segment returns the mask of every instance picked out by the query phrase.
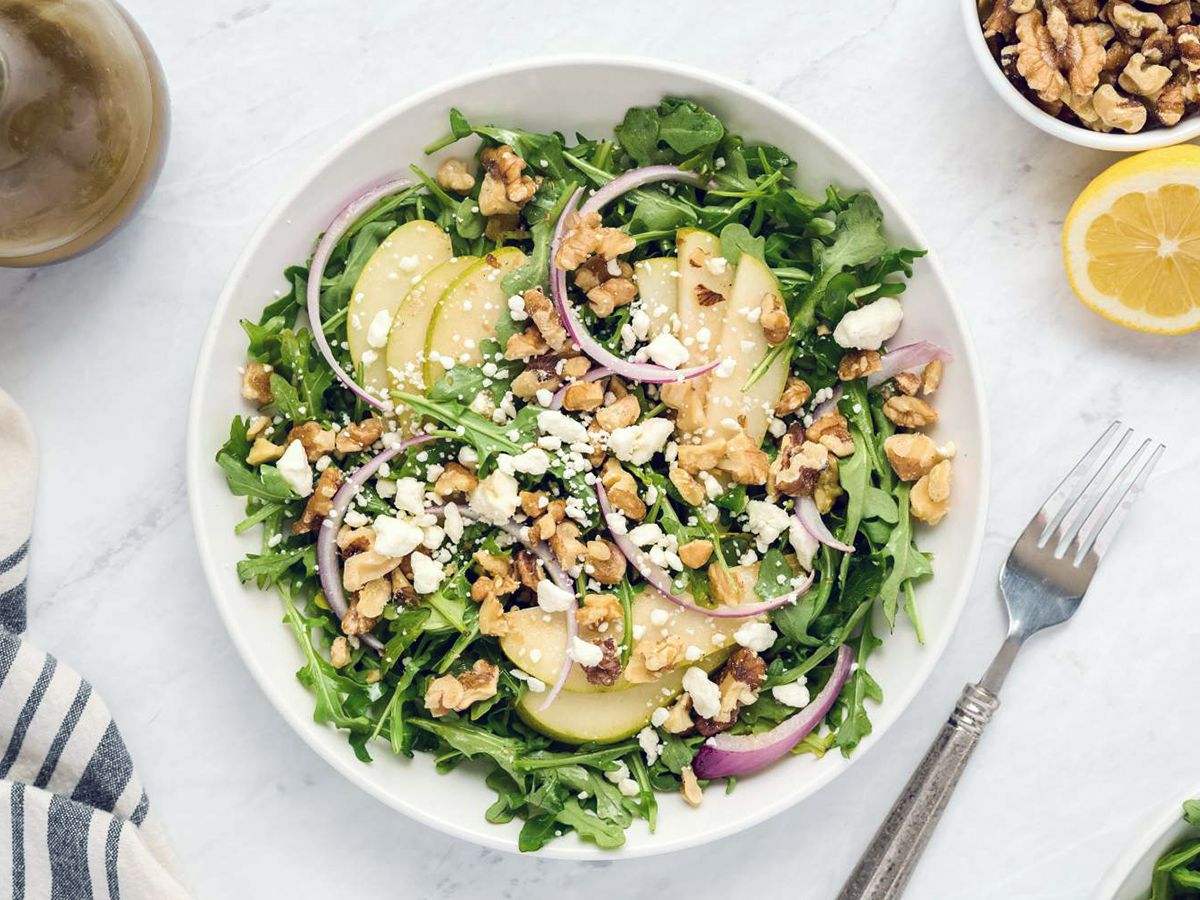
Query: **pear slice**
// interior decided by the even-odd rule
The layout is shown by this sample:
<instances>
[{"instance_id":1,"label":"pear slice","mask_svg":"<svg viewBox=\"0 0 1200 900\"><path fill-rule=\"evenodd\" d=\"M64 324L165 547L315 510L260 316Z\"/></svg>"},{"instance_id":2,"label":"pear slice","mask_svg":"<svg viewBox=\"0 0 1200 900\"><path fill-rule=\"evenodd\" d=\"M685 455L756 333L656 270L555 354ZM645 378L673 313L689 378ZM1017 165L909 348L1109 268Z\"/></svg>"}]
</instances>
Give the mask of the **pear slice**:
<instances>
[{"instance_id":1,"label":"pear slice","mask_svg":"<svg viewBox=\"0 0 1200 900\"><path fill-rule=\"evenodd\" d=\"M747 390L742 390L750 374L771 348L754 311L760 310L764 296L771 293L781 297L777 281L768 267L755 257L744 254L739 262L726 312L724 327L717 353L720 358L733 360L732 370L713 374L706 397L706 434L711 432L718 436L728 436L729 430L721 424L745 416L745 431L756 444L761 444L766 432L770 414L783 393L789 369L789 359L782 354L758 381Z\"/></svg>"},{"instance_id":2,"label":"pear slice","mask_svg":"<svg viewBox=\"0 0 1200 900\"><path fill-rule=\"evenodd\" d=\"M505 247L496 250L465 271L443 292L432 315L425 343L425 384L430 387L445 373L445 367L435 360L442 358L453 359L456 365L478 366L482 360L480 343L495 336L495 325L508 300L501 284L505 274L525 263L526 255L517 248Z\"/></svg>"},{"instance_id":3,"label":"pear slice","mask_svg":"<svg viewBox=\"0 0 1200 900\"><path fill-rule=\"evenodd\" d=\"M423 376L424 369L426 337L435 308L445 290L465 272L480 261L479 257L463 256L450 259L433 269L412 288L394 317L386 352L386 363L392 387L410 392L423 393L426 389Z\"/></svg>"},{"instance_id":4,"label":"pear slice","mask_svg":"<svg viewBox=\"0 0 1200 900\"><path fill-rule=\"evenodd\" d=\"M673 334L678 326L678 270L676 258L660 257L643 260L634 264L635 278L642 307L650 321L648 332L650 338L665 332Z\"/></svg>"},{"instance_id":5,"label":"pear slice","mask_svg":"<svg viewBox=\"0 0 1200 900\"><path fill-rule=\"evenodd\" d=\"M715 235L701 230L686 228L677 231L677 277L678 313L680 320L680 337L690 353L687 366L695 366L712 360L721 337L722 327L734 277L734 267L722 262L714 264L712 260L722 260L719 240ZM708 306L700 302L701 295L708 292L718 294L724 299Z\"/></svg>"},{"instance_id":6,"label":"pear slice","mask_svg":"<svg viewBox=\"0 0 1200 900\"><path fill-rule=\"evenodd\" d=\"M714 618L679 607L654 590L646 590L636 595L633 605L634 634L646 640L656 641L674 636L695 660L732 647L734 631L751 618ZM548 613L536 606L512 610L506 614L509 632L501 638L501 648L513 664L530 675L548 684L553 684L559 676L565 651L565 613ZM613 686L605 686L589 683L581 666L574 664L564 686L567 692L594 693L621 691L632 687L623 674ZM750 584L749 603L757 576L757 565L734 568L742 583ZM623 623L619 623L605 635L620 643L623 631ZM691 663L682 658L677 665L685 667Z\"/></svg>"},{"instance_id":7,"label":"pear slice","mask_svg":"<svg viewBox=\"0 0 1200 900\"><path fill-rule=\"evenodd\" d=\"M368 339L377 320L387 322L381 337L386 341L394 316L414 286L419 284L424 275L450 258L452 254L450 238L437 224L425 220L413 220L400 226L387 236L366 263L352 291L347 316L347 342L352 361L363 370L363 386L381 397L390 386L383 346L372 347Z\"/></svg>"}]
</instances>

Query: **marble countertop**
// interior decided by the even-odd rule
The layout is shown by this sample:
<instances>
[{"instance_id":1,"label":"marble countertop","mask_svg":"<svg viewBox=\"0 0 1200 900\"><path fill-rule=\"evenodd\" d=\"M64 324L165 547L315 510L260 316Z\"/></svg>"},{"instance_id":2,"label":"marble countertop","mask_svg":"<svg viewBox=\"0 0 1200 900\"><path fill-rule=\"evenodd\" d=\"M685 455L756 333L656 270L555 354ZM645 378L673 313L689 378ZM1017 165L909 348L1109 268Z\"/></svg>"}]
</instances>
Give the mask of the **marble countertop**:
<instances>
[{"instance_id":1,"label":"marble countertop","mask_svg":"<svg viewBox=\"0 0 1200 900\"><path fill-rule=\"evenodd\" d=\"M43 444L43 468L30 583L31 636L91 677L113 708L190 882L199 897L336 897L349 886L424 898L603 896L757 896L784 882L791 897L826 898L834 893L966 682L980 674L1001 638L1004 617L993 585L1002 556L1057 473L1116 415L1168 442L1169 452L1077 619L1029 646L1006 687L1005 699L907 894L913 898L1083 898L1146 819L1199 782L1195 661L1200 621L1190 564L1197 545L1189 518L1200 505L1195 393L1200 337L1153 338L1112 327L1074 301L1061 270L1059 234L1065 212L1083 185L1115 157L1058 143L1020 120L989 89L964 45L957 3L893 0L808 4L763 0L747 15L712 0L667 7L617 0L585 15L548 0L528 0L508 14L494 6L386 0L126 0L156 45L169 77L175 114L170 154L159 187L137 220L100 252L49 270L0 272L0 382L30 413ZM854 771L794 810L738 837L669 858L585 865L507 856L427 831L348 785L300 742L262 697L228 641L202 579L187 512L183 466L185 412L194 361L211 309L235 256L278 195L349 127L415 90L480 65L572 50L646 55L708 67L791 103L834 133L879 173L920 223L959 296L979 348L990 406L995 458L990 523L973 594L953 642L921 697Z\"/></svg>"}]
</instances>

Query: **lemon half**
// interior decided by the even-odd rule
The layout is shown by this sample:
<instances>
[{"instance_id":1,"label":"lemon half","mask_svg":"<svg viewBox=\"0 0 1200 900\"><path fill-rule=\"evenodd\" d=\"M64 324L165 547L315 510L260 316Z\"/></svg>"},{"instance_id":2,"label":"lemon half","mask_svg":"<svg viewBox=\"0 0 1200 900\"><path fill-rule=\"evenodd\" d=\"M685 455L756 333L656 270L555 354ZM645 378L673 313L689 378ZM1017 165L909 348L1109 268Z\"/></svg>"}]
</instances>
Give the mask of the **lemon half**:
<instances>
[{"instance_id":1,"label":"lemon half","mask_svg":"<svg viewBox=\"0 0 1200 900\"><path fill-rule=\"evenodd\" d=\"M1082 302L1113 322L1140 331L1175 335L1200 328L1200 147L1185 145L1148 151L1118 162L1093 180L1075 201L1065 221L1063 239L1065 263L1071 287Z\"/></svg>"}]
</instances>

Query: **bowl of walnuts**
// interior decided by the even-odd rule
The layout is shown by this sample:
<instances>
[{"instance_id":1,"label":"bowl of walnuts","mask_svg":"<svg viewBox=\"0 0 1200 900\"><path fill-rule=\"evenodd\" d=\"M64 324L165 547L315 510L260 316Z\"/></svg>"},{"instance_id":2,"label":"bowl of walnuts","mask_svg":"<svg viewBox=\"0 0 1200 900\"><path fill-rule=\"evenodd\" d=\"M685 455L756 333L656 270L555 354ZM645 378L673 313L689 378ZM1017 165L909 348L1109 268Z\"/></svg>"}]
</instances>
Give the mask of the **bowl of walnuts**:
<instances>
[{"instance_id":1,"label":"bowl of walnuts","mask_svg":"<svg viewBox=\"0 0 1200 900\"><path fill-rule=\"evenodd\" d=\"M1005 100L1023 118L1052 135L1083 146L1123 152L1142 150L1184 142L1200 135L1200 3L1189 0L963 0L969 41L986 77Z\"/></svg>"}]
</instances>

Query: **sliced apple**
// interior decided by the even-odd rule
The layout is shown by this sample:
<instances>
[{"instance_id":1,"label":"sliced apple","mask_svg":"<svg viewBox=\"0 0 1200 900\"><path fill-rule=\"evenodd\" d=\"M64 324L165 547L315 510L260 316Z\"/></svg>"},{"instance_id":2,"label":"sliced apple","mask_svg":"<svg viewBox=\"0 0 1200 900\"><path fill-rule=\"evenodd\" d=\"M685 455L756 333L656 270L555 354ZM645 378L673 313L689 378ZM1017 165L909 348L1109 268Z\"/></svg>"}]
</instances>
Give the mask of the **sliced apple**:
<instances>
[{"instance_id":1,"label":"sliced apple","mask_svg":"<svg viewBox=\"0 0 1200 900\"><path fill-rule=\"evenodd\" d=\"M642 306L650 320L649 337L665 332L674 333L673 317L677 325L678 299L678 270L676 258L660 257L640 261L635 264L635 277Z\"/></svg>"},{"instance_id":2,"label":"sliced apple","mask_svg":"<svg viewBox=\"0 0 1200 900\"><path fill-rule=\"evenodd\" d=\"M654 642L674 635L696 660L729 649L733 644L733 634L748 618L713 618L679 607L655 591L647 590L636 596L633 606L634 633ZM501 638L501 648L513 663L528 674L548 684L555 683L561 670L565 649L565 613L547 613L536 606L509 611L506 617L509 625L509 633ZM581 666L574 664L565 685L565 691L584 693L614 692L629 689L632 684L622 675L612 687L589 683ZM748 584L750 596L757 577L757 565L749 567L736 567L735 572L745 576L741 580ZM621 641L623 626L619 623L609 634L616 641ZM681 659L680 666L693 664Z\"/></svg>"},{"instance_id":3,"label":"sliced apple","mask_svg":"<svg viewBox=\"0 0 1200 900\"><path fill-rule=\"evenodd\" d=\"M396 388L421 393L426 389L423 376L423 368L426 337L435 308L445 290L465 272L480 261L480 257L464 256L450 259L430 271L410 291L395 314L386 350L386 362L391 385Z\"/></svg>"},{"instance_id":4,"label":"sliced apple","mask_svg":"<svg viewBox=\"0 0 1200 900\"><path fill-rule=\"evenodd\" d=\"M712 361L721 336L723 323L734 277L734 267L725 263L721 255L719 238L712 234L701 230L687 228L677 231L677 279L678 313L680 320L680 338L689 350L688 367ZM702 296L709 292L719 294L725 301L706 305L700 302Z\"/></svg>"},{"instance_id":5,"label":"sliced apple","mask_svg":"<svg viewBox=\"0 0 1200 900\"><path fill-rule=\"evenodd\" d=\"M462 273L442 294L432 315L425 343L425 385L433 385L445 373L445 367L436 359L445 358L453 359L456 365L478 365L482 360L480 344L495 335L496 322L507 301L501 280L507 273L525 262L525 254L517 248L506 247L496 250Z\"/></svg>"},{"instance_id":6,"label":"sliced apple","mask_svg":"<svg viewBox=\"0 0 1200 900\"><path fill-rule=\"evenodd\" d=\"M376 334L386 341L395 314L415 285L419 284L426 273L448 260L452 254L450 238L437 224L425 220L414 220L399 226L386 238L368 260L352 291L347 317L347 341L351 359L363 369L363 386L380 395L390 387L383 345L372 347L368 338ZM383 328L376 322L386 322Z\"/></svg>"},{"instance_id":7,"label":"sliced apple","mask_svg":"<svg viewBox=\"0 0 1200 900\"><path fill-rule=\"evenodd\" d=\"M743 255L739 263L726 310L724 327L717 353L720 358L734 360L734 365L728 375L714 373L706 396L706 429L718 435L729 434L721 423L744 416L746 433L760 445L766 433L769 415L783 393L789 368L789 360L782 354L761 378L747 390L742 390L750 374L771 348L756 318L751 322L750 313L761 309L762 299L768 294L781 295L778 283L769 268L755 257Z\"/></svg>"}]
</instances>

